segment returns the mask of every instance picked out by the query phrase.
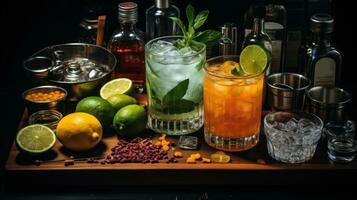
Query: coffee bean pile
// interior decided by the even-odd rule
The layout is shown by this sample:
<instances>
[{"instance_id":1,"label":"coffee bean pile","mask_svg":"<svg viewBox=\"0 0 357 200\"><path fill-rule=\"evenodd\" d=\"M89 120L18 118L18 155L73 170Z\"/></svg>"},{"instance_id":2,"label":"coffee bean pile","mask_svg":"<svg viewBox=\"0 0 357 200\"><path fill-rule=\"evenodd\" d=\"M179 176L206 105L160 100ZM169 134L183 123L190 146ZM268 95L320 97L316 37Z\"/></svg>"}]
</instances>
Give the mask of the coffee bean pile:
<instances>
[{"instance_id":1,"label":"coffee bean pile","mask_svg":"<svg viewBox=\"0 0 357 200\"><path fill-rule=\"evenodd\" d=\"M130 141L120 140L119 141L116 146L111 149L111 154L106 157L101 163L102 164L126 163L132 162L135 163L157 163L161 160L168 159L167 152L152 143L153 142L149 139L136 138Z\"/></svg>"}]
</instances>

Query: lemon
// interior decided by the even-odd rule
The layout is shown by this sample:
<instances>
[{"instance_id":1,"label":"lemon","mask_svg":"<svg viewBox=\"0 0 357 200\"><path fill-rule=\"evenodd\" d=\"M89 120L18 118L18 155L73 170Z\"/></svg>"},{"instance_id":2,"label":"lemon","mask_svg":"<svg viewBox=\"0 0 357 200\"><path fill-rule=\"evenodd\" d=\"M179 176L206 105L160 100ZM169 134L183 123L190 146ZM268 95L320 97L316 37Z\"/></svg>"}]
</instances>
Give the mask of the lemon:
<instances>
[{"instance_id":1,"label":"lemon","mask_svg":"<svg viewBox=\"0 0 357 200\"><path fill-rule=\"evenodd\" d=\"M100 141L102 137L103 132L102 127L98 119L92 115L82 112L76 112L68 115L61 119L57 126L56 135L60 142L67 148L71 150L78 151L87 150L92 148L97 145Z\"/></svg>"},{"instance_id":2,"label":"lemon","mask_svg":"<svg viewBox=\"0 0 357 200\"><path fill-rule=\"evenodd\" d=\"M137 135L145 129L147 122L147 117L146 112L144 106L134 105L129 105L122 108L116 113L114 118L113 121L113 125L116 130L118 134L124 137L133 137Z\"/></svg>"},{"instance_id":3,"label":"lemon","mask_svg":"<svg viewBox=\"0 0 357 200\"><path fill-rule=\"evenodd\" d=\"M211 154L211 158L212 162L219 163L226 163L230 162L230 156L225 154L219 153L220 154L214 153L216 154Z\"/></svg>"},{"instance_id":4,"label":"lemon","mask_svg":"<svg viewBox=\"0 0 357 200\"><path fill-rule=\"evenodd\" d=\"M108 82L103 86L101 87L100 91L100 95L103 99L107 99L111 96L115 95L116 94L124 94L131 95L133 92L134 88L131 80L126 78L116 78L118 79L114 79Z\"/></svg>"},{"instance_id":5,"label":"lemon","mask_svg":"<svg viewBox=\"0 0 357 200\"><path fill-rule=\"evenodd\" d=\"M35 155L47 152L49 150L53 147L56 141L56 137L54 132L49 128L43 125L37 124L32 124L34 125L27 126L21 129L18 133L16 137L16 142L19 148L25 153L32 154L30 155Z\"/></svg>"},{"instance_id":6,"label":"lemon","mask_svg":"<svg viewBox=\"0 0 357 200\"><path fill-rule=\"evenodd\" d=\"M96 117L104 127L106 127L110 125L114 116L115 112L114 108L113 108L109 102L99 97L95 96L90 96L92 97L87 97L78 102L76 106L76 112L83 112L88 113Z\"/></svg>"},{"instance_id":7,"label":"lemon","mask_svg":"<svg viewBox=\"0 0 357 200\"><path fill-rule=\"evenodd\" d=\"M265 49L258 45L247 45L242 51L240 55L240 63L241 67L245 73L252 74L259 74L264 71L270 61L270 55Z\"/></svg>"},{"instance_id":8,"label":"lemon","mask_svg":"<svg viewBox=\"0 0 357 200\"><path fill-rule=\"evenodd\" d=\"M136 104L136 99L130 96L123 94L116 94L111 96L106 100L111 104L115 111L117 111L121 108L128 105L135 104Z\"/></svg>"}]
</instances>

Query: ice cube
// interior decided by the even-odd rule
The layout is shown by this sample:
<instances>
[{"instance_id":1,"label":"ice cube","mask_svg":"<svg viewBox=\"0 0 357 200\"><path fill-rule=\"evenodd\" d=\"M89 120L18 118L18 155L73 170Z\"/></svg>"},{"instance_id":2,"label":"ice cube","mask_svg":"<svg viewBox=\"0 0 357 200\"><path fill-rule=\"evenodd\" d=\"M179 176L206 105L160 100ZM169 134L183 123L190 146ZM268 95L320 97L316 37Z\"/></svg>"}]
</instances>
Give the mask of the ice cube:
<instances>
[{"instance_id":1,"label":"ice cube","mask_svg":"<svg viewBox=\"0 0 357 200\"><path fill-rule=\"evenodd\" d=\"M291 118L288 122L285 123L285 129L291 131L295 131L297 128L298 119L297 121L295 118Z\"/></svg>"},{"instance_id":2,"label":"ice cube","mask_svg":"<svg viewBox=\"0 0 357 200\"><path fill-rule=\"evenodd\" d=\"M297 125L300 132L301 131L303 133L314 131L316 129L316 125L310 120L305 118L303 118L299 120Z\"/></svg>"}]
</instances>

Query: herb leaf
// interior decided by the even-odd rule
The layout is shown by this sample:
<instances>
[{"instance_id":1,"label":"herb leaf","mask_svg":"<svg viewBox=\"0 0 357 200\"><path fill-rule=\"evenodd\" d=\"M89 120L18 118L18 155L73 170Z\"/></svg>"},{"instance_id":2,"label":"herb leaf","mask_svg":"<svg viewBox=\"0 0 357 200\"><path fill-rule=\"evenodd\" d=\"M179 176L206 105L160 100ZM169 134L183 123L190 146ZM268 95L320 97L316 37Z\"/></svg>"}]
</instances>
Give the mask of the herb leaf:
<instances>
[{"instance_id":1,"label":"herb leaf","mask_svg":"<svg viewBox=\"0 0 357 200\"><path fill-rule=\"evenodd\" d=\"M184 97L188 88L189 83L189 79L186 79L182 81L168 92L163 98L163 103L165 104L169 104L169 102L174 102L179 100L183 98L183 95Z\"/></svg>"},{"instance_id":2,"label":"herb leaf","mask_svg":"<svg viewBox=\"0 0 357 200\"><path fill-rule=\"evenodd\" d=\"M223 34L221 32L213 30L206 30L202 32L199 32L193 39L196 41L201 42L206 44L212 42L216 41L222 38Z\"/></svg>"},{"instance_id":3,"label":"herb leaf","mask_svg":"<svg viewBox=\"0 0 357 200\"><path fill-rule=\"evenodd\" d=\"M192 27L193 21L194 23L195 15L195 11L192 5L189 4L186 8L186 12L187 18L189 25L189 27Z\"/></svg>"},{"instance_id":4,"label":"herb leaf","mask_svg":"<svg viewBox=\"0 0 357 200\"><path fill-rule=\"evenodd\" d=\"M237 76L243 76L244 75L244 71L242 69L238 70L239 69L235 68L231 70L231 74Z\"/></svg>"},{"instance_id":5,"label":"herb leaf","mask_svg":"<svg viewBox=\"0 0 357 200\"><path fill-rule=\"evenodd\" d=\"M208 17L210 11L206 10L199 12L197 16L195 18L195 10L192 5L188 4L186 8L186 18L187 16L188 26L186 30L186 28L183 22L183 21L176 17L170 17L178 26L180 29L179 33L183 35L183 38L178 40L175 42L175 46L179 49L190 46L191 47L195 48L197 50L201 50L197 47L201 47L204 45L199 45L199 43L203 43L206 44L218 41L222 38L223 34L217 31L209 30L207 30L202 32L198 32L197 29L201 27L206 21Z\"/></svg>"},{"instance_id":6,"label":"herb leaf","mask_svg":"<svg viewBox=\"0 0 357 200\"><path fill-rule=\"evenodd\" d=\"M209 13L209 11L207 10L203 10L205 11L201 11L196 17L194 21L194 23L193 28L196 29L200 28L205 22L207 20Z\"/></svg>"},{"instance_id":7,"label":"herb leaf","mask_svg":"<svg viewBox=\"0 0 357 200\"><path fill-rule=\"evenodd\" d=\"M170 19L171 19L179 26L184 37L186 37L187 33L186 28L181 19L180 19L176 17L170 17Z\"/></svg>"}]
</instances>

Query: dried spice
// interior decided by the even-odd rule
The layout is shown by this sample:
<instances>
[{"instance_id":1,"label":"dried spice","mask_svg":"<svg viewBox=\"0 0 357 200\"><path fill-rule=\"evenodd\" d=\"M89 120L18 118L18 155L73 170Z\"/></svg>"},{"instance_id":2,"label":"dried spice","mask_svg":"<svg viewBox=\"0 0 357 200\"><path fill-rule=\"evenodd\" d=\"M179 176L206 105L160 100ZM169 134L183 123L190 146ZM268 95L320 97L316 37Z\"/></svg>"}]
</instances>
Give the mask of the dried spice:
<instances>
[{"instance_id":1,"label":"dried spice","mask_svg":"<svg viewBox=\"0 0 357 200\"><path fill-rule=\"evenodd\" d=\"M167 158L167 151L165 151L156 145L152 143L152 141L148 139L136 138L130 141L120 140L116 146L111 149L112 153L106 157L103 164L126 163L130 162L139 163L157 163L161 160Z\"/></svg>"}]
</instances>

